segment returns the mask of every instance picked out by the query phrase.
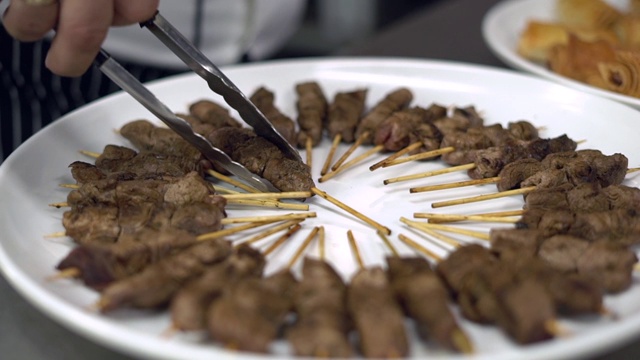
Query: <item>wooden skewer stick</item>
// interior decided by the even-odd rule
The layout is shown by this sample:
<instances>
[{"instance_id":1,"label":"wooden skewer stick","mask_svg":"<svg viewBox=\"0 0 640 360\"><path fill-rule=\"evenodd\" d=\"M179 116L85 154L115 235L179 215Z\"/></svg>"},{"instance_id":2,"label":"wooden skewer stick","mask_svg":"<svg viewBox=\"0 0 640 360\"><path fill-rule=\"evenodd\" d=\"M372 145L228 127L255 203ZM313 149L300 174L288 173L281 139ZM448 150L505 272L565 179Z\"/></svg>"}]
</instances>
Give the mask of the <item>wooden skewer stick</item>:
<instances>
[{"instance_id":1,"label":"wooden skewer stick","mask_svg":"<svg viewBox=\"0 0 640 360\"><path fill-rule=\"evenodd\" d=\"M389 249L395 257L399 257L399 254L396 249L390 241L386 235L378 231L377 233L378 235Z\"/></svg>"},{"instance_id":2,"label":"wooden skewer stick","mask_svg":"<svg viewBox=\"0 0 640 360\"><path fill-rule=\"evenodd\" d=\"M270 246L262 253L265 257L267 256L281 245L287 240L295 233L302 228L300 224L295 224L294 226L289 229L286 233L279 238Z\"/></svg>"},{"instance_id":3,"label":"wooden skewer stick","mask_svg":"<svg viewBox=\"0 0 640 360\"><path fill-rule=\"evenodd\" d=\"M226 194L221 196L227 199L281 199L308 198L312 196L311 192L307 191L293 191L289 192L278 192L268 193L264 192L256 193L248 193Z\"/></svg>"},{"instance_id":4,"label":"wooden skewer stick","mask_svg":"<svg viewBox=\"0 0 640 360\"><path fill-rule=\"evenodd\" d=\"M226 199L227 204L237 204L258 206L265 207L269 207L292 210L296 210L309 211L309 204L297 204L287 203L275 200L267 199ZM241 194L238 191L219 186L214 186L214 190L219 193L230 194Z\"/></svg>"},{"instance_id":5,"label":"wooden skewer stick","mask_svg":"<svg viewBox=\"0 0 640 360\"><path fill-rule=\"evenodd\" d=\"M169 339L173 337L180 329L173 324L170 324L167 328L160 333L160 337L164 339Z\"/></svg>"},{"instance_id":6,"label":"wooden skewer stick","mask_svg":"<svg viewBox=\"0 0 640 360\"><path fill-rule=\"evenodd\" d=\"M490 178L478 179L442 184L432 185L420 187L411 188L409 193L414 193L432 191L438 190L455 188L478 185L497 183L500 179L500 177L492 177ZM627 170L627 174L632 173L636 171L640 171L640 168L630 168Z\"/></svg>"},{"instance_id":7,"label":"wooden skewer stick","mask_svg":"<svg viewBox=\"0 0 640 360\"><path fill-rule=\"evenodd\" d=\"M71 267L63 270L51 276L47 277L46 281L53 281L63 279L78 278L81 274L80 269L73 267Z\"/></svg>"},{"instance_id":8,"label":"wooden skewer stick","mask_svg":"<svg viewBox=\"0 0 640 360\"><path fill-rule=\"evenodd\" d=\"M316 212L306 212L304 213L292 213L284 215L272 215L258 216L248 217L226 218L221 220L221 223L226 225L227 224L246 223L253 222L274 222L286 220L304 219L318 216L317 215Z\"/></svg>"},{"instance_id":9,"label":"wooden skewer stick","mask_svg":"<svg viewBox=\"0 0 640 360\"><path fill-rule=\"evenodd\" d=\"M58 231L53 233L44 235L44 238L55 238L64 237L66 236L66 232L64 231Z\"/></svg>"},{"instance_id":10,"label":"wooden skewer stick","mask_svg":"<svg viewBox=\"0 0 640 360\"><path fill-rule=\"evenodd\" d=\"M254 243L280 231L291 227L303 221L304 220L298 219L296 220L292 220L276 225L269 229L265 230L265 231L235 245L237 247L244 244L250 244Z\"/></svg>"},{"instance_id":11,"label":"wooden skewer stick","mask_svg":"<svg viewBox=\"0 0 640 360\"><path fill-rule=\"evenodd\" d=\"M338 146L342 139L341 134L337 134L334 138L327 157L320 173L322 175L326 174L328 172L331 165L331 161L332 161Z\"/></svg>"},{"instance_id":12,"label":"wooden skewer stick","mask_svg":"<svg viewBox=\"0 0 640 360\"><path fill-rule=\"evenodd\" d=\"M481 232L464 229L458 228L451 226L421 222L422 227L454 233L465 235L488 241L490 239L489 234ZM416 222L405 218L401 216L400 220L405 223L407 222Z\"/></svg>"},{"instance_id":13,"label":"wooden skewer stick","mask_svg":"<svg viewBox=\"0 0 640 360\"><path fill-rule=\"evenodd\" d=\"M236 194L241 193L241 192L225 187L214 185L213 184L213 189L217 192L215 193L232 194Z\"/></svg>"},{"instance_id":14,"label":"wooden skewer stick","mask_svg":"<svg viewBox=\"0 0 640 360\"><path fill-rule=\"evenodd\" d=\"M446 201L432 203L431 206L432 208L436 208L455 205L471 203L500 198L515 195L523 194L531 192L535 190L537 186L532 186L516 189L490 194L481 195L470 197Z\"/></svg>"},{"instance_id":15,"label":"wooden skewer stick","mask_svg":"<svg viewBox=\"0 0 640 360\"><path fill-rule=\"evenodd\" d=\"M309 205L305 204L296 204L286 203L281 201L265 199L264 200L248 199L226 199L228 204L238 204L258 206L268 207L272 207L280 209L309 211ZM215 191L220 193L231 194L240 194L240 192L233 190L220 186L214 186Z\"/></svg>"},{"instance_id":16,"label":"wooden skewer stick","mask_svg":"<svg viewBox=\"0 0 640 360\"><path fill-rule=\"evenodd\" d=\"M494 217L505 217L520 216L524 214L524 210L509 210L511 211L506 211L486 213L472 214L470 216ZM459 219L429 218L428 223L447 223L454 222L463 221L463 219L457 220ZM424 213L414 213L414 218L425 218L421 215Z\"/></svg>"},{"instance_id":17,"label":"wooden skewer stick","mask_svg":"<svg viewBox=\"0 0 640 360\"><path fill-rule=\"evenodd\" d=\"M334 171L341 166L352 153L370 136L370 132L366 131L357 138L350 148L348 148L346 152L341 156L331 168Z\"/></svg>"},{"instance_id":18,"label":"wooden skewer stick","mask_svg":"<svg viewBox=\"0 0 640 360\"><path fill-rule=\"evenodd\" d=\"M507 217L501 216L485 216L469 215L447 214L423 213L415 213L413 218L420 218L441 220L458 221L472 221L485 222L508 223L515 223L520 220Z\"/></svg>"},{"instance_id":19,"label":"wooden skewer stick","mask_svg":"<svg viewBox=\"0 0 640 360\"><path fill-rule=\"evenodd\" d=\"M382 167L388 167L416 160L420 160L432 158L445 154L455 151L455 147L445 147L443 148L437 149L408 156L389 161L383 164Z\"/></svg>"},{"instance_id":20,"label":"wooden skewer stick","mask_svg":"<svg viewBox=\"0 0 640 360\"><path fill-rule=\"evenodd\" d=\"M420 187L410 188L410 193L416 193L447 189L457 188L469 186L497 183L501 177L490 177L492 178L477 179L457 182L425 186Z\"/></svg>"},{"instance_id":21,"label":"wooden skewer stick","mask_svg":"<svg viewBox=\"0 0 640 360\"><path fill-rule=\"evenodd\" d=\"M235 186L244 190L251 193L260 193L260 190L254 188L248 185L236 180L231 178L216 171L211 169L207 171L207 173L217 179L225 182Z\"/></svg>"},{"instance_id":22,"label":"wooden skewer stick","mask_svg":"<svg viewBox=\"0 0 640 360\"><path fill-rule=\"evenodd\" d=\"M381 167L385 164L398 158L401 156L406 154L423 146L423 142L419 141L413 143L382 160L376 163L369 167L370 171L373 171Z\"/></svg>"},{"instance_id":23,"label":"wooden skewer stick","mask_svg":"<svg viewBox=\"0 0 640 360\"><path fill-rule=\"evenodd\" d=\"M76 184L59 184L59 187L72 189L76 189L80 188L80 185Z\"/></svg>"},{"instance_id":24,"label":"wooden skewer stick","mask_svg":"<svg viewBox=\"0 0 640 360\"><path fill-rule=\"evenodd\" d=\"M48 205L51 207L61 208L66 207L70 207L70 205L66 202L59 202L57 203L52 203Z\"/></svg>"},{"instance_id":25,"label":"wooden skewer stick","mask_svg":"<svg viewBox=\"0 0 640 360\"><path fill-rule=\"evenodd\" d=\"M362 257L356 242L351 230L348 230L347 234L350 246L353 253L356 261L358 265L359 269L363 269L365 267L364 264Z\"/></svg>"},{"instance_id":26,"label":"wooden skewer stick","mask_svg":"<svg viewBox=\"0 0 640 360\"><path fill-rule=\"evenodd\" d=\"M237 199L227 199L227 204L233 204L253 206L284 209L291 210L296 210L309 211L309 204L299 204L287 203L278 201L266 200Z\"/></svg>"},{"instance_id":27,"label":"wooden skewer stick","mask_svg":"<svg viewBox=\"0 0 640 360\"><path fill-rule=\"evenodd\" d=\"M459 327L453 330L451 335L452 341L460 351L464 354L474 354L475 352L473 344L469 338Z\"/></svg>"},{"instance_id":28,"label":"wooden skewer stick","mask_svg":"<svg viewBox=\"0 0 640 360\"><path fill-rule=\"evenodd\" d=\"M439 175L458 171L467 170L475 168L475 164L466 164L461 166L450 167L438 170L431 171L410 175L384 180L384 185L389 185L387 184L394 183L404 181L417 179Z\"/></svg>"},{"instance_id":29,"label":"wooden skewer stick","mask_svg":"<svg viewBox=\"0 0 640 360\"><path fill-rule=\"evenodd\" d=\"M345 170L355 165L363 160L380 151L384 149L384 145L378 145L360 155L331 172L327 173L321 177L318 181L320 182L324 182Z\"/></svg>"},{"instance_id":30,"label":"wooden skewer stick","mask_svg":"<svg viewBox=\"0 0 640 360\"><path fill-rule=\"evenodd\" d=\"M430 250L424 247L408 237L402 234L398 234L399 239L412 248L416 251L425 255L430 258L434 259L435 261L439 262L443 259L442 258Z\"/></svg>"},{"instance_id":31,"label":"wooden skewer stick","mask_svg":"<svg viewBox=\"0 0 640 360\"><path fill-rule=\"evenodd\" d=\"M325 230L324 226L320 226L319 235L318 233L319 241L319 254L320 260L324 261L326 252L325 249Z\"/></svg>"},{"instance_id":32,"label":"wooden skewer stick","mask_svg":"<svg viewBox=\"0 0 640 360\"><path fill-rule=\"evenodd\" d=\"M310 243L316 236L319 231L320 228L317 226L312 229L312 230L309 234L305 239L300 247L299 247L294 255L289 262L287 266L290 269L296 262L308 246Z\"/></svg>"},{"instance_id":33,"label":"wooden skewer stick","mask_svg":"<svg viewBox=\"0 0 640 360\"><path fill-rule=\"evenodd\" d=\"M305 141L306 157L306 164L310 167L308 168L312 168L312 164L313 150L312 152L313 146L313 141L311 137L307 136Z\"/></svg>"},{"instance_id":34,"label":"wooden skewer stick","mask_svg":"<svg viewBox=\"0 0 640 360\"><path fill-rule=\"evenodd\" d=\"M401 218L402 222L413 228L421 231L442 241L443 242L448 244L456 248L460 247L459 242L450 237L438 233L431 229L427 227L422 226L423 223L409 220L405 218Z\"/></svg>"},{"instance_id":35,"label":"wooden skewer stick","mask_svg":"<svg viewBox=\"0 0 640 360\"><path fill-rule=\"evenodd\" d=\"M550 319L545 322L544 325L545 330L550 334L551 334L555 337L566 337L571 336L571 332L565 327L564 327L559 323L557 319Z\"/></svg>"},{"instance_id":36,"label":"wooden skewer stick","mask_svg":"<svg viewBox=\"0 0 640 360\"><path fill-rule=\"evenodd\" d=\"M102 155L100 153L84 150L79 150L79 153L96 159Z\"/></svg>"},{"instance_id":37,"label":"wooden skewer stick","mask_svg":"<svg viewBox=\"0 0 640 360\"><path fill-rule=\"evenodd\" d=\"M224 229L213 232L200 235L196 237L196 240L201 241L214 239L230 235L235 233L254 228L259 227L271 223L271 222L266 221L264 222L255 222Z\"/></svg>"},{"instance_id":38,"label":"wooden skewer stick","mask_svg":"<svg viewBox=\"0 0 640 360\"><path fill-rule=\"evenodd\" d=\"M377 230L386 235L390 235L392 230L378 223L352 208L341 202L335 198L329 195L325 192L315 187L310 189L313 193L325 199L344 210L360 219L366 223L372 226Z\"/></svg>"}]
</instances>

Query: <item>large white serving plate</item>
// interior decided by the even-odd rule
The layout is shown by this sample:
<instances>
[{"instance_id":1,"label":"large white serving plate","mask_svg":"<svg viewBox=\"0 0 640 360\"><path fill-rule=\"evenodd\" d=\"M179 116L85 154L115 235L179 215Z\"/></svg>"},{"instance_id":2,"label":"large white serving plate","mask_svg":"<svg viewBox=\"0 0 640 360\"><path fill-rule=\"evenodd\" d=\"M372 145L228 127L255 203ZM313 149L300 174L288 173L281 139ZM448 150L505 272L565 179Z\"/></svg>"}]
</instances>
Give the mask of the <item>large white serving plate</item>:
<instances>
[{"instance_id":1,"label":"large white serving plate","mask_svg":"<svg viewBox=\"0 0 640 360\"><path fill-rule=\"evenodd\" d=\"M557 0L505 0L494 5L485 15L482 25L483 39L495 55L508 65L516 69L528 72L589 93L609 98L640 109L640 99L624 95L585 84L560 75L549 70L542 64L530 61L517 53L517 45L520 35L530 20L555 21L554 9ZM620 9L624 9L627 3L625 0L605 0Z\"/></svg>"},{"instance_id":2,"label":"large white serving plate","mask_svg":"<svg viewBox=\"0 0 640 360\"><path fill-rule=\"evenodd\" d=\"M202 340L201 334L178 334L168 338L160 335L170 326L167 312L120 310L103 316L91 310L99 295L74 281L47 281L56 265L73 246L67 238L47 239L45 235L63 230L61 220L64 209L51 208L48 204L65 200L68 191L57 185L73 182L67 165L77 160L91 161L78 150L101 151L106 144L129 145L114 130L131 120L151 117L147 111L126 94L119 93L91 104L62 118L30 138L0 166L0 267L5 277L25 298L46 314L79 334L111 348L134 356L167 359L238 359L288 356L288 346L282 341L274 346L274 355L260 355L232 352ZM309 80L319 81L330 99L338 91L368 88L368 107L399 86L409 87L415 94L414 105L428 106L432 103L460 106L474 105L485 117L487 123L504 123L525 118L543 129L544 138L567 134L575 140L586 140L579 148L596 148L607 154L621 152L628 156L632 167L640 165L637 138L640 113L625 105L537 78L508 71L454 63L397 59L362 59L297 60L227 67L224 72L247 94L263 84L275 92L277 104L283 112L296 117L294 84ZM331 195L392 230L391 240L403 255L413 254L411 249L401 244L396 235L403 233L443 256L451 247L440 246L404 226L399 220L401 216L412 218L414 212L477 213L522 208L522 198L516 197L431 210L431 202L497 191L492 185L417 194L409 194L410 187L467 179L465 173L457 173L426 179L383 185L384 179L445 167L440 161L405 164L370 172L368 167L386 155L377 155L317 186ZM572 335L529 346L516 346L496 328L462 322L477 349L474 359L528 359L575 358L607 351L640 336L640 285L635 285L622 295L606 297L606 307L620 316L619 320L592 317L559 320ZM305 221L303 228L288 242L269 256L268 273L286 265L313 226L324 225L326 229L326 258L348 279L357 268L345 234L351 229L361 249L364 262L369 266L382 264L389 251L370 226L320 198L314 197L306 202L319 216ZM203 81L194 75L185 75L153 83L149 87L176 112L184 112L189 104L202 98L218 99L206 87ZM459 358L464 356L438 351L413 337L411 357L436 356L440 358ZM326 139L313 153L313 176L317 178L330 146L330 140ZM284 214L283 210L263 210L229 207L229 217L256 214ZM457 226L486 232L492 226L468 223ZM318 256L319 246L315 242L307 250L307 256ZM630 175L624 184L638 186L638 175ZM478 241L471 238L453 235L463 242ZM273 237L258 246L268 246ZM338 155L348 148L343 144ZM300 261L292 269L299 271Z\"/></svg>"}]
</instances>

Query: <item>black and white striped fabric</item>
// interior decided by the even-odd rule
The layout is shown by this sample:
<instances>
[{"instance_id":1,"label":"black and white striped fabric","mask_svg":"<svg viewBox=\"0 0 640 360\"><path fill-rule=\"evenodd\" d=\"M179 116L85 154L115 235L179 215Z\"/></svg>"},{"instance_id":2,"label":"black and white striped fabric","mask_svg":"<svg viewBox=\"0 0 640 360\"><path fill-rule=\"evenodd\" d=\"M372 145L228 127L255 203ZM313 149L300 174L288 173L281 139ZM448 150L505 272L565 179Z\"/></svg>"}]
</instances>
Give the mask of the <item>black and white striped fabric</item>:
<instances>
[{"instance_id":1,"label":"black and white striped fabric","mask_svg":"<svg viewBox=\"0 0 640 360\"><path fill-rule=\"evenodd\" d=\"M54 75L44 67L44 60L50 43L45 40L32 43L23 43L13 40L7 33L0 25L0 163L25 140L45 126L68 112L120 89L95 67L90 68L81 78L65 78ZM128 70L142 82L146 82L178 73L178 71L157 68L130 63L121 62Z\"/></svg>"}]
</instances>

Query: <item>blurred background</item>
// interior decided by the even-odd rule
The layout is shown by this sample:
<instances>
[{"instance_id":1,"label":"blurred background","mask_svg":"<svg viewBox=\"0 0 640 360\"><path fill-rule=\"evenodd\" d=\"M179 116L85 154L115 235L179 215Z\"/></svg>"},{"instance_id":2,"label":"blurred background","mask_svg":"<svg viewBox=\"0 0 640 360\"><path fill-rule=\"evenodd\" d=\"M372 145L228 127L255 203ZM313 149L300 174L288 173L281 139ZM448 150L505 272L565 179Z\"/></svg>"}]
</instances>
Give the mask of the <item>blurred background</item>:
<instances>
[{"instance_id":1,"label":"blurred background","mask_svg":"<svg viewBox=\"0 0 640 360\"><path fill-rule=\"evenodd\" d=\"M317 56L325 56L337 53L341 49L364 40L378 32L411 15L445 0L309 0L303 24L299 31L279 53L273 57L278 58L283 58Z\"/></svg>"}]
</instances>

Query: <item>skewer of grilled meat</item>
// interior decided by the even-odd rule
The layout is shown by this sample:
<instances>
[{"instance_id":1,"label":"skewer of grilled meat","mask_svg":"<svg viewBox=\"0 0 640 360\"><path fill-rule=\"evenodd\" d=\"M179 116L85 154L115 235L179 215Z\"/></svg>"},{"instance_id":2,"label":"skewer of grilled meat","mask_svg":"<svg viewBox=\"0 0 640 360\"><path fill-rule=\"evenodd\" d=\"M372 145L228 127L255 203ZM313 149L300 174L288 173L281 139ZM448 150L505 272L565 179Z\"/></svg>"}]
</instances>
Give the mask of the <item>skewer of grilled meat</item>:
<instances>
[{"instance_id":1,"label":"skewer of grilled meat","mask_svg":"<svg viewBox=\"0 0 640 360\"><path fill-rule=\"evenodd\" d=\"M132 143L134 147L140 151L144 151L153 153L184 157L198 161L202 157L199 151L171 129L163 127L159 127L147 120L136 120L127 123L120 128L120 134Z\"/></svg>"},{"instance_id":2,"label":"skewer of grilled meat","mask_svg":"<svg viewBox=\"0 0 640 360\"><path fill-rule=\"evenodd\" d=\"M219 239L199 242L177 253L148 266L138 273L129 277L113 282L104 289L98 303L98 308L103 312L108 312L120 308L129 306L139 308L155 308L167 305L175 293L187 282L203 273L205 269L227 258L232 253L232 247L228 241Z\"/></svg>"},{"instance_id":3,"label":"skewer of grilled meat","mask_svg":"<svg viewBox=\"0 0 640 360\"><path fill-rule=\"evenodd\" d=\"M628 289L632 282L633 267L637 262L636 254L626 246L605 241L599 241L591 242L581 238L569 235L555 235L541 243L538 256L553 268L561 271L581 274L591 279L592 283L599 285L605 292L616 293Z\"/></svg>"},{"instance_id":4,"label":"skewer of grilled meat","mask_svg":"<svg viewBox=\"0 0 640 360\"><path fill-rule=\"evenodd\" d=\"M184 119L189 122L195 131L200 134L205 135L216 129L224 127L242 127L241 123L229 114L229 109L210 100L202 99L189 105L189 116L183 116Z\"/></svg>"},{"instance_id":5,"label":"skewer of grilled meat","mask_svg":"<svg viewBox=\"0 0 640 360\"><path fill-rule=\"evenodd\" d=\"M439 148L442 137L442 135L436 126L432 123L434 119L434 112L429 108L413 107L413 108L396 111L381 122L375 130L373 142L377 145L384 145L384 149L388 151L397 151L413 143L420 141L423 145L411 153L429 151Z\"/></svg>"},{"instance_id":6,"label":"skewer of grilled meat","mask_svg":"<svg viewBox=\"0 0 640 360\"><path fill-rule=\"evenodd\" d=\"M294 325L287 329L286 337L297 356L342 358L353 356L353 350L349 342L348 333L351 326L346 304L346 286L340 276L331 265L324 261L309 258L305 258L302 271L302 278L297 285L293 294L294 311L298 317Z\"/></svg>"},{"instance_id":7,"label":"skewer of grilled meat","mask_svg":"<svg viewBox=\"0 0 640 360\"><path fill-rule=\"evenodd\" d=\"M170 310L173 327L180 330L199 330L206 329L206 312L212 302L222 295L226 288L246 277L256 278L261 277L266 262L262 254L248 245L242 245L234 249L233 253L223 261L208 268L198 277L188 282L178 290L171 300Z\"/></svg>"},{"instance_id":8,"label":"skewer of grilled meat","mask_svg":"<svg viewBox=\"0 0 640 360\"><path fill-rule=\"evenodd\" d=\"M129 206L133 203L146 202L159 205L165 202L179 206L194 202L205 201L215 194L213 187L196 172L191 172L182 177L161 179L119 180L111 178L81 182L79 187L71 191L67 196L67 204L73 208L100 205L109 206ZM220 196L218 200L224 201Z\"/></svg>"},{"instance_id":9,"label":"skewer of grilled meat","mask_svg":"<svg viewBox=\"0 0 640 360\"><path fill-rule=\"evenodd\" d=\"M547 236L563 234L576 236L591 241L606 241L627 246L638 244L640 237L640 212L636 209L628 209L623 208L611 210L590 212L574 212L567 210L557 210L545 211L528 217L528 211L516 225L522 228L538 229Z\"/></svg>"},{"instance_id":10,"label":"skewer of grilled meat","mask_svg":"<svg viewBox=\"0 0 640 360\"><path fill-rule=\"evenodd\" d=\"M628 166L628 158L622 154L605 155L599 150L583 150L553 153L541 160L530 158L517 160L504 166L499 175L497 186L499 191L509 190L521 187L535 186L539 188L547 188L559 186L568 183L575 185L587 182L597 182L603 187L621 183L625 178Z\"/></svg>"},{"instance_id":11,"label":"skewer of grilled meat","mask_svg":"<svg viewBox=\"0 0 640 360\"><path fill-rule=\"evenodd\" d=\"M532 123L524 120L509 122L505 128L500 124L496 124L484 126L482 122L478 121L472 126L463 130L452 131L445 127L444 136L441 143L442 148L451 147L455 150L442 155L442 160L449 165L461 165L473 162L476 151L496 146L503 146L516 143L531 141L539 138L538 131ZM439 122L446 124L446 121L454 122L458 119L467 119L465 116L459 115L454 117L439 120L434 123L437 127ZM473 118L473 115L467 115Z\"/></svg>"},{"instance_id":12,"label":"skewer of grilled meat","mask_svg":"<svg viewBox=\"0 0 640 360\"><path fill-rule=\"evenodd\" d=\"M250 97L250 101L260 110L274 127L288 143L295 145L296 143L296 129L294 121L289 117L281 112L275 105L275 97L274 93L264 87L259 87Z\"/></svg>"},{"instance_id":13,"label":"skewer of grilled meat","mask_svg":"<svg viewBox=\"0 0 640 360\"><path fill-rule=\"evenodd\" d=\"M132 179L136 178L153 179L160 179L164 177L179 177L193 171L201 173L201 164L197 161L183 156L175 155L167 155L143 151L139 152L126 147L108 144L104 149L100 156L95 160L95 167L109 177L116 177L120 179Z\"/></svg>"},{"instance_id":14,"label":"skewer of grilled meat","mask_svg":"<svg viewBox=\"0 0 640 360\"><path fill-rule=\"evenodd\" d=\"M404 314L396 299L393 289L383 269L379 267L360 269L353 277L347 289L347 304L350 316L359 335L359 349L366 358L399 358L409 355L409 345L404 320Z\"/></svg>"},{"instance_id":15,"label":"skewer of grilled meat","mask_svg":"<svg viewBox=\"0 0 640 360\"><path fill-rule=\"evenodd\" d=\"M292 294L296 284L296 280L289 270L284 270L264 278L245 278L231 285L220 298L213 302L207 312L207 326L209 335L213 340L233 349L264 353L268 352L270 344L276 339L284 323L286 315L292 310Z\"/></svg>"},{"instance_id":16,"label":"skewer of grilled meat","mask_svg":"<svg viewBox=\"0 0 640 360\"><path fill-rule=\"evenodd\" d=\"M527 212L525 214L528 218L522 221L527 223L532 221L540 211L536 210L566 210L574 212L585 212L604 211L618 209L639 209L640 205L640 189L624 185L611 185L606 187L602 187L597 183L585 183L574 186L570 184L566 184L551 188L536 189L526 194L524 208Z\"/></svg>"},{"instance_id":17,"label":"skewer of grilled meat","mask_svg":"<svg viewBox=\"0 0 640 360\"><path fill-rule=\"evenodd\" d=\"M593 292L591 296L585 296L565 300L565 309L573 313L579 313L586 309L592 312L597 311L597 302L593 300L589 307L580 304L580 299L593 299L598 295L594 292L619 292L627 288L631 283L633 267L637 260L635 253L626 246L601 240L591 240L576 236L563 234L548 236L542 231L537 229L492 229L491 234L491 249L504 261L511 263L523 262L521 259L536 257L546 264L547 271L564 273L571 283L556 287L560 290L574 289L573 293L580 293L579 287L584 292L588 291Z\"/></svg>"},{"instance_id":18,"label":"skewer of grilled meat","mask_svg":"<svg viewBox=\"0 0 640 360\"><path fill-rule=\"evenodd\" d=\"M360 89L352 91L336 93L333 100L330 104L326 124L326 128L331 139L340 133L342 142L351 143L355 141L355 132L365 107L365 102L368 90L366 89ZM368 135L373 137L373 134Z\"/></svg>"},{"instance_id":19,"label":"skewer of grilled meat","mask_svg":"<svg viewBox=\"0 0 640 360\"><path fill-rule=\"evenodd\" d=\"M73 248L58 264L55 268L61 271L73 269L75 275L86 285L99 291L114 281L122 279L137 273L149 265L195 244L196 240L195 236L183 230L168 228L160 230L145 228L128 237L127 241L118 241L112 244L107 244L92 242L81 244Z\"/></svg>"},{"instance_id":20,"label":"skewer of grilled meat","mask_svg":"<svg viewBox=\"0 0 640 360\"><path fill-rule=\"evenodd\" d=\"M447 349L467 353L472 352L472 346L449 308L449 295L441 280L435 273L426 259L417 257L388 257L387 261L388 267L387 273L397 298L407 315L416 321L418 333L423 340L427 341L433 339L435 343Z\"/></svg>"},{"instance_id":21,"label":"skewer of grilled meat","mask_svg":"<svg viewBox=\"0 0 640 360\"><path fill-rule=\"evenodd\" d=\"M413 93L407 88L401 87L386 94L385 97L375 104L359 122L356 129L355 138L362 136L365 133L375 134L380 124L392 115L394 112L399 111L407 107L413 99ZM362 144L374 144L374 136L369 136L369 138L364 140Z\"/></svg>"},{"instance_id":22,"label":"skewer of grilled meat","mask_svg":"<svg viewBox=\"0 0 640 360\"><path fill-rule=\"evenodd\" d=\"M495 146L485 149L478 150L474 152L474 160L475 168L468 170L468 175L473 179L478 179L494 177L498 175L504 166L519 159L530 158L541 160L550 154L560 152L574 151L578 144L565 135L554 138L546 139L539 138L531 141L524 142L524 141L502 146Z\"/></svg>"},{"instance_id":23,"label":"skewer of grilled meat","mask_svg":"<svg viewBox=\"0 0 640 360\"><path fill-rule=\"evenodd\" d=\"M322 139L323 131L328 111L328 102L320 85L314 81L298 83L295 87L297 98L296 105L298 113L297 119L299 130L297 137L297 147L304 148L306 144L307 137L311 138L313 146L317 146Z\"/></svg>"},{"instance_id":24,"label":"skewer of grilled meat","mask_svg":"<svg viewBox=\"0 0 640 360\"><path fill-rule=\"evenodd\" d=\"M485 323L496 323L507 334L518 343L525 344L552 338L553 334L549 332L548 325L555 320L558 303L545 282L536 276L515 276L519 272L526 272L521 268L515 271L510 263L500 261L489 249L479 245L467 245L457 249L446 258L438 263L436 269L453 292L464 316L470 320Z\"/></svg>"},{"instance_id":25,"label":"skewer of grilled meat","mask_svg":"<svg viewBox=\"0 0 640 360\"><path fill-rule=\"evenodd\" d=\"M90 206L78 207L65 212L62 221L66 234L79 244L92 243L113 243L118 241L122 236L134 234L143 228L148 227L158 230L162 230L170 227L183 230L195 235L216 231L221 228L221 219L225 217L224 208L226 201L219 196L207 197L204 201L192 202L179 206L166 202L156 204L147 202L133 203L126 206Z\"/></svg>"},{"instance_id":26,"label":"skewer of grilled meat","mask_svg":"<svg viewBox=\"0 0 640 360\"><path fill-rule=\"evenodd\" d=\"M450 114L446 107L435 103L430 105L430 108L438 115L434 117L433 123L440 131L444 135L467 132L470 128L482 127L484 123L484 119L473 106L461 107L454 107Z\"/></svg>"},{"instance_id":27,"label":"skewer of grilled meat","mask_svg":"<svg viewBox=\"0 0 640 360\"><path fill-rule=\"evenodd\" d=\"M228 127L219 129L207 136L213 145L226 153L234 160L245 166L248 170L270 181L274 186L282 191L307 191L315 186L308 166L298 161L287 158L276 146L265 139L256 135L252 130L244 128L235 128Z\"/></svg>"}]
</instances>

